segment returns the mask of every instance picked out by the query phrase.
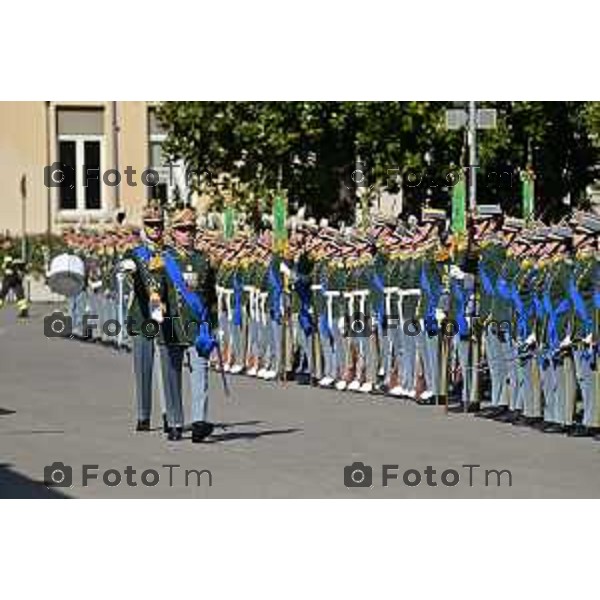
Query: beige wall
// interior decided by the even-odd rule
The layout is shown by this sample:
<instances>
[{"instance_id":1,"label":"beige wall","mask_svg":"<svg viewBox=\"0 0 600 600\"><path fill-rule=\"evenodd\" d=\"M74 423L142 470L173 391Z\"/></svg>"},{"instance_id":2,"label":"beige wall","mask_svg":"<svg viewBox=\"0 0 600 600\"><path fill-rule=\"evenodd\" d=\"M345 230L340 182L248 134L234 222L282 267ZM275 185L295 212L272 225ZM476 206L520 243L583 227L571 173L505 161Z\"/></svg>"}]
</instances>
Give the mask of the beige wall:
<instances>
[{"instance_id":1,"label":"beige wall","mask_svg":"<svg viewBox=\"0 0 600 600\"><path fill-rule=\"evenodd\" d=\"M122 173L127 165L136 170L132 178L138 185L128 187L124 174L119 191L114 186L104 186L102 191L104 210L96 217L83 219L89 223L109 223L113 220L118 201L127 212L128 222L139 223L142 208L147 199L147 189L141 182L141 174L148 166L147 102L116 102L118 136L114 135L113 119L115 103L109 101L85 102L64 101L40 102L0 102L0 232L7 230L13 234L20 234L22 227L20 180L23 174L27 177L26 228L28 233L44 233L49 229L57 233L63 226L82 221L81 215L68 217L58 211L58 188L47 188L44 184L44 167L57 160L56 127L56 109L62 107L96 107L104 109L104 149L102 170L116 168ZM115 143L118 144L118 168L115 163Z\"/></svg>"},{"instance_id":2,"label":"beige wall","mask_svg":"<svg viewBox=\"0 0 600 600\"><path fill-rule=\"evenodd\" d=\"M43 168L47 161L46 130L46 108L44 102L0 102L0 231L8 230L16 234L22 232L22 207L20 187L21 176L25 174L27 183L26 210L26 227L28 231L37 233L46 231L48 220L48 198L47 189L43 183Z\"/></svg>"},{"instance_id":3,"label":"beige wall","mask_svg":"<svg viewBox=\"0 0 600 600\"><path fill-rule=\"evenodd\" d=\"M141 210L145 204L148 197L148 189L141 181L142 172L148 167L148 143L147 102L120 102L118 106L118 117L121 129L119 138L120 142L120 149L119 154L120 170L124 171L127 166L131 166L136 172L131 177L132 181L138 184L134 187L127 185L127 179L124 175L121 186L121 205L126 210L128 222L137 223L141 222Z\"/></svg>"}]
</instances>

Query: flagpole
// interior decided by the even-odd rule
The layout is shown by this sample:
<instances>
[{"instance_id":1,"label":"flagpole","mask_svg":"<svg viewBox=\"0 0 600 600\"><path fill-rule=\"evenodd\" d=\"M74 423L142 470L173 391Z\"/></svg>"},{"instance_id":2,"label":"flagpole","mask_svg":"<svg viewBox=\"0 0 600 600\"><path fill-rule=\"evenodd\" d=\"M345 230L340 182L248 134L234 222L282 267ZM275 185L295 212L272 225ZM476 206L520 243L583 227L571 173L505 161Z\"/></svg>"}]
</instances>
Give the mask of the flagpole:
<instances>
[{"instance_id":1,"label":"flagpole","mask_svg":"<svg viewBox=\"0 0 600 600\"><path fill-rule=\"evenodd\" d=\"M467 264L473 275L473 296L472 315L477 314L476 302L477 294L477 285L476 268L473 261L475 237L475 227L477 176L477 116L476 101L469 101L468 122L469 166L469 205L467 229L468 240L467 245ZM463 407L464 412L468 412L470 403L477 403L478 385L478 375L477 368L479 350L477 340L474 341L474 320L470 319L471 330L469 334L469 348L467 364L467 373L463 373L463 387L470 378L471 387Z\"/></svg>"}]
</instances>

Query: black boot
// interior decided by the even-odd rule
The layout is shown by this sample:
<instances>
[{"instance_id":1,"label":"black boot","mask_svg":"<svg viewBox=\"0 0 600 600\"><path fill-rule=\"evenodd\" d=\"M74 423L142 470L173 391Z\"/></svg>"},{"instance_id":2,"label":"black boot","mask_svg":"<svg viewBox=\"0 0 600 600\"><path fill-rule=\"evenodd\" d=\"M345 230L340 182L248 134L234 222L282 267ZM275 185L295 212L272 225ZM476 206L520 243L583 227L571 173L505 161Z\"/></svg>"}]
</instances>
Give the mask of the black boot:
<instances>
[{"instance_id":1,"label":"black boot","mask_svg":"<svg viewBox=\"0 0 600 600\"><path fill-rule=\"evenodd\" d=\"M527 424L531 427L540 431L544 428L546 424L543 419L542 417L534 417L526 419L528 420Z\"/></svg>"},{"instance_id":2,"label":"black boot","mask_svg":"<svg viewBox=\"0 0 600 600\"><path fill-rule=\"evenodd\" d=\"M571 437L590 437L593 435L588 428L581 424L575 424L568 430L567 434Z\"/></svg>"},{"instance_id":3,"label":"black boot","mask_svg":"<svg viewBox=\"0 0 600 600\"><path fill-rule=\"evenodd\" d=\"M527 417L522 414L518 414L514 420L513 419L512 424L515 426L525 426L530 425L531 418Z\"/></svg>"},{"instance_id":4,"label":"black boot","mask_svg":"<svg viewBox=\"0 0 600 600\"><path fill-rule=\"evenodd\" d=\"M467 412L470 413L477 413L481 412L481 408L479 402L470 402L467 408Z\"/></svg>"},{"instance_id":5,"label":"black boot","mask_svg":"<svg viewBox=\"0 0 600 600\"><path fill-rule=\"evenodd\" d=\"M565 432L565 428L561 425L557 423L548 422L541 430L545 433L563 433Z\"/></svg>"},{"instance_id":6,"label":"black boot","mask_svg":"<svg viewBox=\"0 0 600 600\"><path fill-rule=\"evenodd\" d=\"M507 410L502 413L496 417L494 417L495 420L499 422L510 423L514 422L514 420L518 417L518 413L515 411L509 410Z\"/></svg>"},{"instance_id":7,"label":"black boot","mask_svg":"<svg viewBox=\"0 0 600 600\"><path fill-rule=\"evenodd\" d=\"M311 379L310 374L301 372L297 372L295 376L296 382L300 385L310 385L311 381Z\"/></svg>"},{"instance_id":8,"label":"black boot","mask_svg":"<svg viewBox=\"0 0 600 600\"><path fill-rule=\"evenodd\" d=\"M182 427L172 427L174 428L169 428L168 433L168 440L171 441L179 441L182 439L183 429Z\"/></svg>"},{"instance_id":9,"label":"black boot","mask_svg":"<svg viewBox=\"0 0 600 600\"><path fill-rule=\"evenodd\" d=\"M508 410L508 406L493 406L487 408L476 415L479 417L491 419L495 419L504 413Z\"/></svg>"},{"instance_id":10,"label":"black boot","mask_svg":"<svg viewBox=\"0 0 600 600\"><path fill-rule=\"evenodd\" d=\"M170 429L168 425L167 417L165 413L162 414L163 428L163 433L168 434Z\"/></svg>"},{"instance_id":11,"label":"black boot","mask_svg":"<svg viewBox=\"0 0 600 600\"><path fill-rule=\"evenodd\" d=\"M201 442L208 436L212 433L214 429L214 425L210 423L203 421L197 421L192 423L192 442L197 443Z\"/></svg>"},{"instance_id":12,"label":"black boot","mask_svg":"<svg viewBox=\"0 0 600 600\"><path fill-rule=\"evenodd\" d=\"M138 432L146 431L150 431L150 421L149 419L145 419L143 420L139 420L137 421L136 430Z\"/></svg>"}]
</instances>

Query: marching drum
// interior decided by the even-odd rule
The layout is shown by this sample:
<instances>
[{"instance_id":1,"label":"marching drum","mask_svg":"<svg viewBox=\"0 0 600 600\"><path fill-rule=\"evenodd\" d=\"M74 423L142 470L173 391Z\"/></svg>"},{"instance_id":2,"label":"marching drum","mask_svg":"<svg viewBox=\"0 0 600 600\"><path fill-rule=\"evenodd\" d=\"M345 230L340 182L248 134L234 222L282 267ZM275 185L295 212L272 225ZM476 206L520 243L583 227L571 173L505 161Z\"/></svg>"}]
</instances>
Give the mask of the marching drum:
<instances>
[{"instance_id":1,"label":"marching drum","mask_svg":"<svg viewBox=\"0 0 600 600\"><path fill-rule=\"evenodd\" d=\"M84 262L78 256L67 254L61 254L52 259L48 273L48 285L53 292L66 296L70 296L75 295L83 289L85 280L85 269Z\"/></svg>"}]
</instances>

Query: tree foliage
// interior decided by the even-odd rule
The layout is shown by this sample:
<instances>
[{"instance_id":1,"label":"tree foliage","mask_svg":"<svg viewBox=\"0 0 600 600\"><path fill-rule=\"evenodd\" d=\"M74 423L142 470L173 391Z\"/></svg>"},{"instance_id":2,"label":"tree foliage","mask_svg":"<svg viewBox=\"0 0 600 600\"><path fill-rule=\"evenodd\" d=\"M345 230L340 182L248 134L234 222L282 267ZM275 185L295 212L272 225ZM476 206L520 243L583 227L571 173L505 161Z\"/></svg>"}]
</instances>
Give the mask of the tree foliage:
<instances>
[{"instance_id":1,"label":"tree foliage","mask_svg":"<svg viewBox=\"0 0 600 600\"><path fill-rule=\"evenodd\" d=\"M427 198L432 205L449 209L451 190L460 166L466 166L464 131L448 131L445 126L445 110L452 103L434 102L167 102L161 105L158 115L169 133L165 150L175 158L183 158L193 174L193 188L211 194L218 208L230 193L236 202L257 215L269 208L269 195L280 186L287 190L292 206L306 205L310 214L335 221L352 219L357 198L357 190L361 187L375 195L384 188L393 191L401 184L406 212L416 212ZM597 150L592 136L600 134L600 110L597 103L569 102L495 102L479 104L493 106L498 112L498 128L479 132L478 202L500 202L509 213L520 215L520 170L532 165L536 175L536 194L547 218L556 218L569 209L562 201L569 193L573 204L584 200L586 187L595 176Z\"/></svg>"}]
</instances>

